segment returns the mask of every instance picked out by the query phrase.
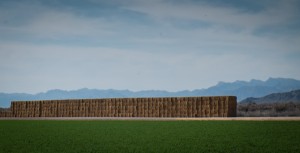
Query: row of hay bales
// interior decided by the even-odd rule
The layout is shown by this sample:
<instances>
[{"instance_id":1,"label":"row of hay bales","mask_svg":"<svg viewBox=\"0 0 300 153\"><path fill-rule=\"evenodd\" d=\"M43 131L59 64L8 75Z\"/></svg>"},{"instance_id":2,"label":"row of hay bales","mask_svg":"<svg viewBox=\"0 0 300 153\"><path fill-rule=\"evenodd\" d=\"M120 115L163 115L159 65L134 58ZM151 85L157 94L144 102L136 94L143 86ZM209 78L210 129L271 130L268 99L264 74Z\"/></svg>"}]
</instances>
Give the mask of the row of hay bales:
<instances>
[{"instance_id":1,"label":"row of hay bales","mask_svg":"<svg viewBox=\"0 0 300 153\"><path fill-rule=\"evenodd\" d=\"M12 117L12 112L9 110L0 110L0 117Z\"/></svg>"},{"instance_id":2,"label":"row of hay bales","mask_svg":"<svg viewBox=\"0 0 300 153\"><path fill-rule=\"evenodd\" d=\"M214 97L176 97L154 98L121 98L99 99L81 99L59 100L29 101L16 101L11 103L11 111L3 116L0 113L0 116L5 117L11 116L12 117L236 117L236 97L232 96L216 96Z\"/></svg>"}]
</instances>

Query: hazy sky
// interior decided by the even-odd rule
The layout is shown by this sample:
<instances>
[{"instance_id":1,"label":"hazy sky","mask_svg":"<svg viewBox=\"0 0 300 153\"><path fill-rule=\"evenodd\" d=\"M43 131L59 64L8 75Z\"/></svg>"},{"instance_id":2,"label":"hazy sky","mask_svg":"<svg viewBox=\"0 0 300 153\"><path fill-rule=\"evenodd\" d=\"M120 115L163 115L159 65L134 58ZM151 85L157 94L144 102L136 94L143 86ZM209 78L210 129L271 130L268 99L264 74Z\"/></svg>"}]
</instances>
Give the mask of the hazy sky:
<instances>
[{"instance_id":1,"label":"hazy sky","mask_svg":"<svg viewBox=\"0 0 300 153\"><path fill-rule=\"evenodd\" d=\"M294 0L79 0L0 0L0 92L21 92L34 93L41 92L51 89L59 89L72 90L82 88L142 90L155 89L172 91L200 89L214 85L220 81L227 81L258 79L265 80L270 77L282 77L300 79L300 0Z\"/></svg>"}]
</instances>

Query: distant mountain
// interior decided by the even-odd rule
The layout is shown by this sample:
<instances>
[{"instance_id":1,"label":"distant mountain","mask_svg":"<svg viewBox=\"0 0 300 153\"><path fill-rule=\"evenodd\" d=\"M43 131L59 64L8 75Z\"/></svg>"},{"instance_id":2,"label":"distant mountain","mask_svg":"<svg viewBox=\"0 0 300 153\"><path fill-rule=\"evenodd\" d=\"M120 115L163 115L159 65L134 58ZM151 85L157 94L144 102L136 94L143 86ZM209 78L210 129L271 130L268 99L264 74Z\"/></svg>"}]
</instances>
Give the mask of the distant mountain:
<instances>
[{"instance_id":1,"label":"distant mountain","mask_svg":"<svg viewBox=\"0 0 300 153\"><path fill-rule=\"evenodd\" d=\"M175 92L171 92L159 90L148 90L135 92L127 90L116 90L110 89L106 90L92 89L83 88L83 89L69 91L54 89L56 90L50 90L46 92L42 93L35 94L17 93L0 93L0 107L9 107L11 101L22 100L59 99L92 98L107 98L140 97L159 97L182 96L205 96L228 95L232 95L237 96L238 101L239 101L248 97L261 97L272 93L285 92L300 89L300 82L299 80L283 78L270 78L265 81L256 80L246 81L237 81L230 83L220 82L216 85L206 89L197 89L192 91L186 90Z\"/></svg>"},{"instance_id":2,"label":"distant mountain","mask_svg":"<svg viewBox=\"0 0 300 153\"><path fill-rule=\"evenodd\" d=\"M300 82L299 80L283 78L269 78L268 80L264 81L256 80L252 80L248 82L246 81L236 81L232 83L227 83L221 82L219 83L215 86L209 88L202 91L202 94L207 95L233 95L237 96L238 100L239 101L249 97L261 97L272 93L285 92L300 89Z\"/></svg>"},{"instance_id":3,"label":"distant mountain","mask_svg":"<svg viewBox=\"0 0 300 153\"><path fill-rule=\"evenodd\" d=\"M300 90L294 90L294 91L279 93L275 93L264 96L265 97L255 98L251 97L241 101L240 103L248 103L253 102L258 104L261 103L286 103L291 102L296 103L300 103Z\"/></svg>"},{"instance_id":4,"label":"distant mountain","mask_svg":"<svg viewBox=\"0 0 300 153\"><path fill-rule=\"evenodd\" d=\"M156 90L148 90L135 92L127 90L118 90L110 89L106 90L94 89L90 89L84 88L82 89L69 91L56 89L41 93L36 94L16 93L0 93L0 108L10 107L10 105L11 101L26 100L40 100L61 99L76 99L95 98L114 98L135 97L156 97L173 96L177 96L177 92L171 92ZM184 93L181 95L185 95Z\"/></svg>"}]
</instances>

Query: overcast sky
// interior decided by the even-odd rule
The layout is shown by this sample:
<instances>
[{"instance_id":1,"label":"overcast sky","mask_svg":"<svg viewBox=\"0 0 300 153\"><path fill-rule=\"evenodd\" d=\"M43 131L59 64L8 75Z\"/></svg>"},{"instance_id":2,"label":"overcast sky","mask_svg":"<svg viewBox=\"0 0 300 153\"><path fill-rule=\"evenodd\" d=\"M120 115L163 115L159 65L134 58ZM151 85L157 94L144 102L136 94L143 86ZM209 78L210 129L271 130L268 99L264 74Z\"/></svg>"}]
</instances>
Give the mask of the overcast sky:
<instances>
[{"instance_id":1,"label":"overcast sky","mask_svg":"<svg viewBox=\"0 0 300 153\"><path fill-rule=\"evenodd\" d=\"M18 92L35 93L55 89L73 90L81 88L114 89L127 89L135 91L153 89L173 91L198 89L205 88L216 84L220 81L231 82L237 80L246 80L256 79L265 80L271 77L280 77L300 79L300 0L294 0L104 0L0 0L0 92Z\"/></svg>"}]
</instances>

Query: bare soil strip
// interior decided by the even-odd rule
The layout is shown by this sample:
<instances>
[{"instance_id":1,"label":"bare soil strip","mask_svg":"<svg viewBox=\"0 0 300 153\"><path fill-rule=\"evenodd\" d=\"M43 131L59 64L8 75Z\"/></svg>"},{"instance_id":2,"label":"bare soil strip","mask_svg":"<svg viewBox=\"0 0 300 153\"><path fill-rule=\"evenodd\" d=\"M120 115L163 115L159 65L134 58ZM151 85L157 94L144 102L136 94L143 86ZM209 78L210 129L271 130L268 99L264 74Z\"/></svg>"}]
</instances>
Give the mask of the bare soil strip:
<instances>
[{"instance_id":1,"label":"bare soil strip","mask_svg":"<svg viewBox=\"0 0 300 153\"><path fill-rule=\"evenodd\" d=\"M152 121L150 120L167 121L174 121L178 120L187 121L213 121L211 120L220 121L300 121L300 117L212 117L192 118L159 118L139 117L31 117L33 118L28 117L24 118L4 117L5 118L0 118L0 120L147 120Z\"/></svg>"}]
</instances>

